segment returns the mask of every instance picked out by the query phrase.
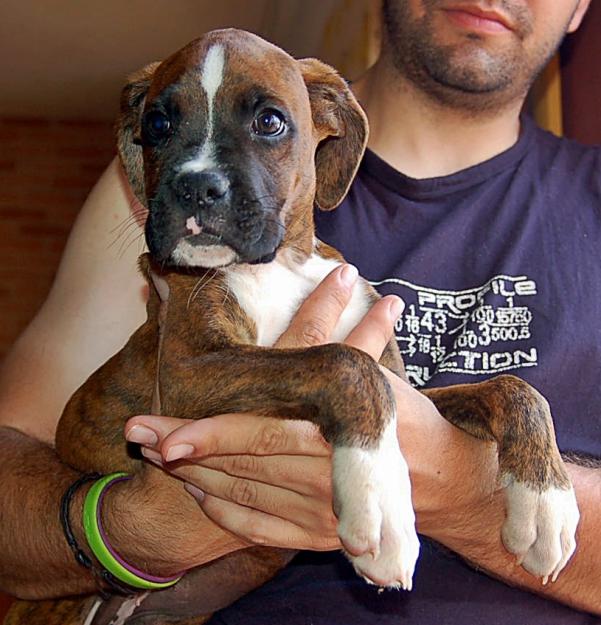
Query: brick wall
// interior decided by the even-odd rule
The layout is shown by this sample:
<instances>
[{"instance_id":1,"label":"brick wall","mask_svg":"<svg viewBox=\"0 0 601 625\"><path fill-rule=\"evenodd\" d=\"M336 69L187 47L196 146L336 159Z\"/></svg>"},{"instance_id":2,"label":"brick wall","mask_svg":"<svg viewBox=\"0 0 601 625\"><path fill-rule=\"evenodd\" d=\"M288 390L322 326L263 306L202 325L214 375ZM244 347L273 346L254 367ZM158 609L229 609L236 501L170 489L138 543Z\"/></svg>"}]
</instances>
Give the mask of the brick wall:
<instances>
[{"instance_id":1,"label":"brick wall","mask_svg":"<svg viewBox=\"0 0 601 625\"><path fill-rule=\"evenodd\" d=\"M112 157L114 150L112 127L109 122L83 122L11 119L0 118L0 360L42 303L51 285L71 224L91 188Z\"/></svg>"}]
</instances>

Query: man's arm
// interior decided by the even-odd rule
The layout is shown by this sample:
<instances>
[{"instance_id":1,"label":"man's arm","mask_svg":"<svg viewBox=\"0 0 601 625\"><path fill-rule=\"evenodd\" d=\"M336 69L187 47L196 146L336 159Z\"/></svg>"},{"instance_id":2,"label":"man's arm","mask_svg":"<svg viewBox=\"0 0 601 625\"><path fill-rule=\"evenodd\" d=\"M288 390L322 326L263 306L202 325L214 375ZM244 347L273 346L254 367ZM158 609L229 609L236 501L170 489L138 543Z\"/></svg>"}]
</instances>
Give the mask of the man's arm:
<instances>
[{"instance_id":1,"label":"man's arm","mask_svg":"<svg viewBox=\"0 0 601 625\"><path fill-rule=\"evenodd\" d=\"M79 475L75 471L61 463L50 446L11 428L0 427L0 484L0 590L24 599L41 599L95 592L97 585L93 575L77 564L64 536L59 519L61 496ZM153 574L168 575L200 565L247 546L246 542L221 529L200 510L178 482L161 476L155 469L149 479L143 474L113 489L103 505L104 523L113 545L131 562ZM81 519L85 488L74 496L71 506L72 528L79 545L90 554L82 531ZM171 520L166 520L164 501L168 498L177 512Z\"/></svg>"},{"instance_id":2,"label":"man's arm","mask_svg":"<svg viewBox=\"0 0 601 625\"><path fill-rule=\"evenodd\" d=\"M71 233L54 285L46 302L5 360L0 373L0 569L0 589L21 597L40 598L93 591L95 582L75 561L68 547L59 522L59 503L62 495L78 474L60 462L52 447L57 422L68 399L87 377L121 347L145 318L145 283L137 271L137 256L142 251L137 238L128 246L124 237L132 238L132 228L141 229L134 224L126 189L115 161L106 171L88 198ZM164 542L163 560L157 560L154 547L160 538L153 524L152 499L144 492L146 480L161 481L155 470L113 489L106 501L112 539L117 543L136 547L129 553L134 562L145 561L159 573L169 567L175 572L239 548L244 545L205 517L179 483L172 480L165 487L178 491L171 495L190 508L187 531L173 523L171 541ZM82 499L88 486L81 489L73 501L71 518L81 545L85 545L80 526Z\"/></svg>"},{"instance_id":3,"label":"man's arm","mask_svg":"<svg viewBox=\"0 0 601 625\"><path fill-rule=\"evenodd\" d=\"M63 537L58 514L60 497L69 484L77 478L76 472L60 463L52 448L56 424L69 397L91 372L112 355L144 319L144 303L141 279L136 275L134 250L130 248L119 258L111 239L118 237L114 227L129 217L129 206L120 187L117 165L113 163L90 194L74 226L52 289L45 303L5 359L0 370L0 468L0 508L2 519L0 526L0 588L25 597L93 590L93 579L85 576L75 562Z\"/></svg>"},{"instance_id":4,"label":"man's arm","mask_svg":"<svg viewBox=\"0 0 601 625\"><path fill-rule=\"evenodd\" d=\"M120 247L132 230L128 226L131 213L117 162L113 162L102 176L86 201L73 227L51 290L39 312L16 342L0 368L0 425L12 426L52 445L57 422L68 399L89 375L122 347L132 333L145 319L145 283L137 270L137 256L141 252L138 242Z\"/></svg>"},{"instance_id":5,"label":"man's arm","mask_svg":"<svg viewBox=\"0 0 601 625\"><path fill-rule=\"evenodd\" d=\"M58 511L61 495L77 477L76 472L61 464L49 446L18 431L2 427L0 431L0 453L3 460L0 464L0 480L2 484L0 491L0 589L11 594L26 598L40 598L94 591L93 577L84 574L68 548L60 527ZM81 501L74 501L74 507L81 507Z\"/></svg>"},{"instance_id":6,"label":"man's arm","mask_svg":"<svg viewBox=\"0 0 601 625\"><path fill-rule=\"evenodd\" d=\"M480 569L510 585L517 586L579 609L601 614L601 557L596 542L601 530L601 523L598 512L601 508L601 470L568 464L568 470L575 489L581 516L577 534L577 550L556 581L543 586L541 581L525 571L501 543L501 529L505 516L504 496L497 479L498 469L496 447L476 440L443 420L429 401L400 380L394 386L398 402L405 406L399 418L399 439L410 466L419 531L441 543Z\"/></svg>"},{"instance_id":7,"label":"man's arm","mask_svg":"<svg viewBox=\"0 0 601 625\"><path fill-rule=\"evenodd\" d=\"M199 504L208 516L230 531L252 542L281 546L304 544L305 548L330 549L340 546L335 535L335 521L331 508L330 457L318 432L307 424L249 416L226 415L189 423L143 416L132 418L126 427L128 437L137 425L149 427L158 435L158 443L145 451L149 458L195 486ZM431 537L498 579L583 610L601 614L601 554L595 543L601 533L601 470L568 465L581 512L576 552L556 582L545 585L522 569L502 545L500 537L504 513L503 493L497 481L498 466L495 445L480 442L444 420L429 399L390 373L397 401L399 441L410 466L419 532ZM330 279L306 301L283 340L287 346L307 346L327 340L349 295ZM382 301L349 337L349 342L378 359L392 331L392 322ZM162 461L174 446L187 444L190 463L173 467Z\"/></svg>"}]
</instances>

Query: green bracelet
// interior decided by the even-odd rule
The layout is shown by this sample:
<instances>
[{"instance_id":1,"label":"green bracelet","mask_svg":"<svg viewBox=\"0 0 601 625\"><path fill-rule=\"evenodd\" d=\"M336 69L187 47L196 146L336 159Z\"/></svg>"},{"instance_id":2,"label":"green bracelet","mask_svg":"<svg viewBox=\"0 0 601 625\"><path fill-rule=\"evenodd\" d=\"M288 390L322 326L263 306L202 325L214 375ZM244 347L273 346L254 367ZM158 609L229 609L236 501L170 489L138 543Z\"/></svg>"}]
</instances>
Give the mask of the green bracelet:
<instances>
[{"instance_id":1,"label":"green bracelet","mask_svg":"<svg viewBox=\"0 0 601 625\"><path fill-rule=\"evenodd\" d=\"M135 568L120 557L111 546L102 527L100 515L102 501L105 493L113 484L130 478L127 473L117 472L103 477L96 481L86 495L83 508L83 525L86 538L90 548L96 558L103 567L116 578L135 589L152 590L164 589L172 586L182 578L183 572L169 577L159 577L150 575Z\"/></svg>"}]
</instances>

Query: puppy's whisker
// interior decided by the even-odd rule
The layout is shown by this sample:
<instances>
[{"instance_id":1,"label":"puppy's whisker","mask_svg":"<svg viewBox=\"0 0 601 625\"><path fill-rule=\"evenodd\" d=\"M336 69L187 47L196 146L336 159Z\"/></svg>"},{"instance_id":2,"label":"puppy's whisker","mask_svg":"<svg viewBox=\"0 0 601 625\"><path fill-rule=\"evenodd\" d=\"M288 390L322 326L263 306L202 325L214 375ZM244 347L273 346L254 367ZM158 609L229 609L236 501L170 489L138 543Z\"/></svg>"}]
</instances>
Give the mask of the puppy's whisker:
<instances>
[{"instance_id":1,"label":"puppy's whisker","mask_svg":"<svg viewBox=\"0 0 601 625\"><path fill-rule=\"evenodd\" d=\"M192 303L199 295L201 290L205 288L208 284L212 282L217 275L219 271L218 269L213 269L212 273L209 275L207 271L208 279L197 289L195 294L192 300Z\"/></svg>"},{"instance_id":2,"label":"puppy's whisker","mask_svg":"<svg viewBox=\"0 0 601 625\"><path fill-rule=\"evenodd\" d=\"M230 292L230 289L228 285L225 290L225 296L222 302L222 306L225 306L228 301Z\"/></svg>"},{"instance_id":3,"label":"puppy's whisker","mask_svg":"<svg viewBox=\"0 0 601 625\"><path fill-rule=\"evenodd\" d=\"M143 230L140 229L135 222L131 222L131 223L125 225L121 227L121 229L116 238L117 239L133 231L135 231L139 232L143 234Z\"/></svg>"},{"instance_id":4,"label":"puppy's whisker","mask_svg":"<svg viewBox=\"0 0 601 625\"><path fill-rule=\"evenodd\" d=\"M203 281L201 277L195 284L193 288L191 290L187 300L186 309L189 310L191 303L193 299L194 293L199 284Z\"/></svg>"},{"instance_id":5,"label":"puppy's whisker","mask_svg":"<svg viewBox=\"0 0 601 625\"><path fill-rule=\"evenodd\" d=\"M120 243L119 252L123 247L124 243L133 235L138 236L143 236L144 233L142 232L137 233L135 229L130 229L129 231L125 230L121 232L108 244L107 249L109 249Z\"/></svg>"},{"instance_id":6,"label":"puppy's whisker","mask_svg":"<svg viewBox=\"0 0 601 625\"><path fill-rule=\"evenodd\" d=\"M281 227L285 230L290 230L294 228L306 218L303 214L295 214L289 221L287 225L282 225ZM307 222L307 227L309 227L309 225Z\"/></svg>"},{"instance_id":7,"label":"puppy's whisker","mask_svg":"<svg viewBox=\"0 0 601 625\"><path fill-rule=\"evenodd\" d=\"M135 232L139 232L140 236L144 234L143 230L139 228L137 222L133 221L126 222L117 228L120 230L108 247L109 249L115 245L119 240L124 238L127 239L131 234ZM116 228L110 232L115 232Z\"/></svg>"},{"instance_id":8,"label":"puppy's whisker","mask_svg":"<svg viewBox=\"0 0 601 625\"><path fill-rule=\"evenodd\" d=\"M217 270L214 270L212 274L210 274L210 270L206 270L206 271L199 279L195 284L190 293L187 302L187 309L189 309L191 305L198 295L203 288L216 276Z\"/></svg>"},{"instance_id":9,"label":"puppy's whisker","mask_svg":"<svg viewBox=\"0 0 601 625\"><path fill-rule=\"evenodd\" d=\"M110 231L111 234L120 228L126 225L134 224L138 224L138 220L146 211L139 211L137 212L133 212L126 217L113 228Z\"/></svg>"},{"instance_id":10,"label":"puppy's whisker","mask_svg":"<svg viewBox=\"0 0 601 625\"><path fill-rule=\"evenodd\" d=\"M143 240L144 234L143 232L137 233L131 231L123 241L122 241L118 251L118 257L122 258L127 250L134 244L139 241Z\"/></svg>"}]
</instances>

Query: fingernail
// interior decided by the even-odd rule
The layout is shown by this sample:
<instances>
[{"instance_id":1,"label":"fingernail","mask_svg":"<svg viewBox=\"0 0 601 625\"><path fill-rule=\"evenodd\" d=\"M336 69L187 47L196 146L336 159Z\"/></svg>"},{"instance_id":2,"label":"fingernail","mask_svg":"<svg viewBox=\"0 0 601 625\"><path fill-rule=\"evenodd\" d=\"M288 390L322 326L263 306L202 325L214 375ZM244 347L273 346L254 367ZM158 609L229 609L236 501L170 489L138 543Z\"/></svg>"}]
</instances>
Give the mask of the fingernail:
<instances>
[{"instance_id":1,"label":"fingernail","mask_svg":"<svg viewBox=\"0 0 601 625\"><path fill-rule=\"evenodd\" d=\"M405 304L403 300L398 297L393 296L389 305L389 313L392 320L395 321L400 317L404 310Z\"/></svg>"},{"instance_id":2,"label":"fingernail","mask_svg":"<svg viewBox=\"0 0 601 625\"><path fill-rule=\"evenodd\" d=\"M356 282L358 275L358 271L356 267L347 263L342 269L340 273L340 280L344 287L350 287Z\"/></svg>"},{"instance_id":3,"label":"fingernail","mask_svg":"<svg viewBox=\"0 0 601 625\"><path fill-rule=\"evenodd\" d=\"M205 493L201 490L195 486L191 484L186 482L184 485L185 490L189 493L196 499L198 503L202 503L205 497Z\"/></svg>"},{"instance_id":4,"label":"fingernail","mask_svg":"<svg viewBox=\"0 0 601 625\"><path fill-rule=\"evenodd\" d=\"M142 447L141 452L144 457L150 461L156 464L163 465L162 458L160 453L146 447Z\"/></svg>"},{"instance_id":5,"label":"fingernail","mask_svg":"<svg viewBox=\"0 0 601 625\"><path fill-rule=\"evenodd\" d=\"M126 435L126 439L130 442L138 443L144 445L155 446L158 442L158 437L155 432L151 430L151 429L141 425L134 425Z\"/></svg>"},{"instance_id":6,"label":"fingernail","mask_svg":"<svg viewBox=\"0 0 601 625\"><path fill-rule=\"evenodd\" d=\"M195 450L193 446L189 444L179 444L169 448L165 456L165 460L169 462L187 457L191 455Z\"/></svg>"}]
</instances>

